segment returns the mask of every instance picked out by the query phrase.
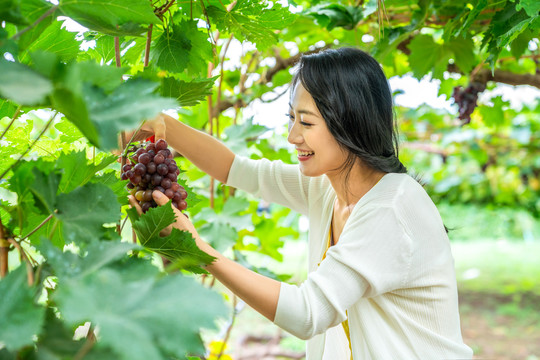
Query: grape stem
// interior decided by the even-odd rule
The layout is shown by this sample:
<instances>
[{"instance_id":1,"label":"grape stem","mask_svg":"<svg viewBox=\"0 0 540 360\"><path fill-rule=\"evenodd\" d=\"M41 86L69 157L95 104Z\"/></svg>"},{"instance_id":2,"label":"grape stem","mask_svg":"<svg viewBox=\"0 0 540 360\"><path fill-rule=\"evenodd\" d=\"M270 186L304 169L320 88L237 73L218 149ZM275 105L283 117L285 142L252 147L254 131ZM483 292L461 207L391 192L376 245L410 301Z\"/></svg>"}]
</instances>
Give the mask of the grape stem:
<instances>
[{"instance_id":1,"label":"grape stem","mask_svg":"<svg viewBox=\"0 0 540 360\"><path fill-rule=\"evenodd\" d=\"M125 146L124 151L122 155L123 158L127 158L127 155L129 147L135 137L139 132L142 127L146 121L145 119L139 126L133 134L132 136L128 142Z\"/></svg>"},{"instance_id":2,"label":"grape stem","mask_svg":"<svg viewBox=\"0 0 540 360\"><path fill-rule=\"evenodd\" d=\"M55 111L52 117L50 118L41 132L33 142L26 150L16 161L16 162L6 169L2 175L0 175L0 180L22 160L33 147L37 142L43 135L49 127L55 118L59 111Z\"/></svg>"}]
</instances>

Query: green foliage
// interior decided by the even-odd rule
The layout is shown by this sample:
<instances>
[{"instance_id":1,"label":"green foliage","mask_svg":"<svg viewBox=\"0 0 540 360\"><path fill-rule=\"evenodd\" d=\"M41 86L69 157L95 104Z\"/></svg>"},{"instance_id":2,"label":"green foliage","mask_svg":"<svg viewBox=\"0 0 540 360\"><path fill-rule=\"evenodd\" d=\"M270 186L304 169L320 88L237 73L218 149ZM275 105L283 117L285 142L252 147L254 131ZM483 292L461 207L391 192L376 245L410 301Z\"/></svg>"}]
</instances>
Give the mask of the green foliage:
<instances>
[{"instance_id":1,"label":"green foliage","mask_svg":"<svg viewBox=\"0 0 540 360\"><path fill-rule=\"evenodd\" d=\"M2 300L0 303L0 314L3 324L0 330L0 343L3 343L10 350L15 350L21 347L32 343L34 334L37 334L43 322L44 312L44 308L37 306L34 301L35 295L35 290L27 284L26 270L24 266L20 266L0 282L0 294L2 294Z\"/></svg>"}]
</instances>

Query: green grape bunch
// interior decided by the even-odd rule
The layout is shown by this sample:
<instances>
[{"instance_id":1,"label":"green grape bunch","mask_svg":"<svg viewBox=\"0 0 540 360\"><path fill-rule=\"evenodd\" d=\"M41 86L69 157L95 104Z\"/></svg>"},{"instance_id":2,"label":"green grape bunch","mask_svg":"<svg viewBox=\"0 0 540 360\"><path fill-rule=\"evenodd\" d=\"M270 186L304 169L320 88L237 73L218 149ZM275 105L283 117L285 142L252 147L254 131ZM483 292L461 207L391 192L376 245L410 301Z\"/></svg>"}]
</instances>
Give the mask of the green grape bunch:
<instances>
[{"instance_id":1,"label":"green grape bunch","mask_svg":"<svg viewBox=\"0 0 540 360\"><path fill-rule=\"evenodd\" d=\"M152 192L157 190L165 194L172 202L173 206L182 211L187 208L187 204L186 199L188 194L184 187L177 183L180 170L175 161L166 141L160 138L156 143L149 142L141 144L137 146L131 146L128 150L128 162L122 167L121 180L129 180L127 188L139 203L144 214L152 207L158 207L152 196Z\"/></svg>"}]
</instances>

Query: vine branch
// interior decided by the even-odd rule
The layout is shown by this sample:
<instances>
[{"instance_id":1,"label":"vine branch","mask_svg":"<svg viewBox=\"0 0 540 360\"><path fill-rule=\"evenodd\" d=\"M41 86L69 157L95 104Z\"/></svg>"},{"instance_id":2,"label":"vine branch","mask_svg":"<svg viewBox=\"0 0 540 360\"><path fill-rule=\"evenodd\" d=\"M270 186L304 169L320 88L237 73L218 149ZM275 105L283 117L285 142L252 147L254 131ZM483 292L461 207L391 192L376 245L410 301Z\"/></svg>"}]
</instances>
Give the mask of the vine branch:
<instances>
[{"instance_id":1,"label":"vine branch","mask_svg":"<svg viewBox=\"0 0 540 360\"><path fill-rule=\"evenodd\" d=\"M22 30L15 34L12 38L12 40L15 40L28 31L39 24L42 21L57 10L59 6L57 5L56 5L52 7L47 11L40 16L34 23Z\"/></svg>"},{"instance_id":2,"label":"vine branch","mask_svg":"<svg viewBox=\"0 0 540 360\"><path fill-rule=\"evenodd\" d=\"M2 133L0 136L0 140L3 138L9 129L13 124L18 117L21 111L22 106L19 105L19 106L16 110L10 122L6 128Z\"/></svg>"}]
</instances>

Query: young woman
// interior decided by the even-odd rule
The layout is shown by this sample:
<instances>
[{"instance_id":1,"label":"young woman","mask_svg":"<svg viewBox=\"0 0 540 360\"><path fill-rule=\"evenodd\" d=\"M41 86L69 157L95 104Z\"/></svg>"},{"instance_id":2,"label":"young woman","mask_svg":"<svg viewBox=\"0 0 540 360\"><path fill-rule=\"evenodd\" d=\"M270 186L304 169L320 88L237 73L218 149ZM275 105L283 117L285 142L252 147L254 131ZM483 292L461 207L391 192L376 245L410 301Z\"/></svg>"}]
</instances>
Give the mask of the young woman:
<instances>
[{"instance_id":1,"label":"young woman","mask_svg":"<svg viewBox=\"0 0 540 360\"><path fill-rule=\"evenodd\" d=\"M453 260L446 231L437 209L420 184L408 175L398 158L397 140L391 92L379 64L367 54L357 49L343 48L303 57L293 80L289 112L289 141L296 149L299 165L291 165L265 160L252 160L235 155L220 142L163 114L143 126L139 139L153 135L162 138L202 170L224 183L261 196L267 201L281 204L308 216L310 220L309 243L309 276L299 287L279 282L255 273L222 256L201 239L191 222L179 213L175 226L192 233L199 247L218 259L206 269L251 306L279 326L302 339L307 339L307 360L414 359L471 359L472 351L462 340ZM169 200L158 191L153 195L158 204L165 205Z\"/></svg>"}]
</instances>

